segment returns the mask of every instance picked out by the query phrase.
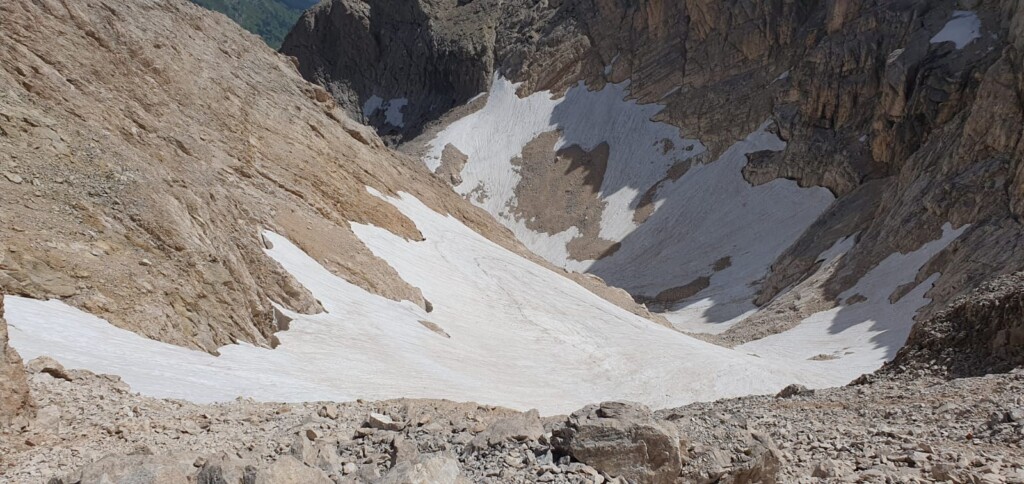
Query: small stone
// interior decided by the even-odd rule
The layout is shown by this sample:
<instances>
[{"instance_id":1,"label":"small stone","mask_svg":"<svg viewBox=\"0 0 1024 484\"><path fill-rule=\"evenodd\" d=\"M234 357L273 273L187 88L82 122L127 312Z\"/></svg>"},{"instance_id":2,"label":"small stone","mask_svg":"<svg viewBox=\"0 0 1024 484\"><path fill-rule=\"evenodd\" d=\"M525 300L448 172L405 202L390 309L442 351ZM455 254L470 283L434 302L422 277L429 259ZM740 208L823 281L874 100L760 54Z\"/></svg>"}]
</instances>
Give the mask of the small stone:
<instances>
[{"instance_id":1,"label":"small stone","mask_svg":"<svg viewBox=\"0 0 1024 484\"><path fill-rule=\"evenodd\" d=\"M148 267L152 265L152 263L150 260L146 259L142 259L139 263L141 266Z\"/></svg>"},{"instance_id":2,"label":"small stone","mask_svg":"<svg viewBox=\"0 0 1024 484\"><path fill-rule=\"evenodd\" d=\"M320 417L332 419L337 419L338 415L338 411L336 406L332 405L324 405L318 410L318 414Z\"/></svg>"},{"instance_id":3,"label":"small stone","mask_svg":"<svg viewBox=\"0 0 1024 484\"><path fill-rule=\"evenodd\" d=\"M345 463L342 467L342 472L344 475L348 475L354 473L358 470L358 466L354 463L348 462L350 463Z\"/></svg>"},{"instance_id":4,"label":"small stone","mask_svg":"<svg viewBox=\"0 0 1024 484\"><path fill-rule=\"evenodd\" d=\"M797 384L791 384L780 391L776 396L776 398L790 398L794 396L803 395L809 395L814 393L803 385Z\"/></svg>"},{"instance_id":5,"label":"small stone","mask_svg":"<svg viewBox=\"0 0 1024 484\"><path fill-rule=\"evenodd\" d=\"M389 416L377 413L370 413L368 419L368 423L371 428L382 430L395 431L399 431L404 428L404 424L400 422L396 422Z\"/></svg>"},{"instance_id":6,"label":"small stone","mask_svg":"<svg viewBox=\"0 0 1024 484\"><path fill-rule=\"evenodd\" d=\"M305 436L309 441L314 442L320 438L320 435L318 431L314 429L306 429L304 433Z\"/></svg>"},{"instance_id":7,"label":"small stone","mask_svg":"<svg viewBox=\"0 0 1024 484\"><path fill-rule=\"evenodd\" d=\"M377 431L372 428L361 427L361 428L356 429L355 433L357 437L361 438L369 436L375 433Z\"/></svg>"},{"instance_id":8,"label":"small stone","mask_svg":"<svg viewBox=\"0 0 1024 484\"><path fill-rule=\"evenodd\" d=\"M24 180L23 179L22 177L17 174L12 173L8 172L4 172L4 176L12 183L17 184L22 184Z\"/></svg>"}]
</instances>

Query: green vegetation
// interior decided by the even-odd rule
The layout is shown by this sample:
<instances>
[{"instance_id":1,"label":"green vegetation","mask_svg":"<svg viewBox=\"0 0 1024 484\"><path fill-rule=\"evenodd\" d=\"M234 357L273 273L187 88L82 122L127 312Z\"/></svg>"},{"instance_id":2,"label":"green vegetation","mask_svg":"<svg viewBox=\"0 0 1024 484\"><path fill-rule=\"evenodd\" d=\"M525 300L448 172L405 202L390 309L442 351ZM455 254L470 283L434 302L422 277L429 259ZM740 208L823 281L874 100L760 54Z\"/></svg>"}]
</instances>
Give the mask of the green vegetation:
<instances>
[{"instance_id":1,"label":"green vegetation","mask_svg":"<svg viewBox=\"0 0 1024 484\"><path fill-rule=\"evenodd\" d=\"M191 0L195 3L206 8L223 13L235 21L244 28L260 36L272 47L276 49L280 48L284 38L297 21L303 10L315 4L318 0Z\"/></svg>"}]
</instances>

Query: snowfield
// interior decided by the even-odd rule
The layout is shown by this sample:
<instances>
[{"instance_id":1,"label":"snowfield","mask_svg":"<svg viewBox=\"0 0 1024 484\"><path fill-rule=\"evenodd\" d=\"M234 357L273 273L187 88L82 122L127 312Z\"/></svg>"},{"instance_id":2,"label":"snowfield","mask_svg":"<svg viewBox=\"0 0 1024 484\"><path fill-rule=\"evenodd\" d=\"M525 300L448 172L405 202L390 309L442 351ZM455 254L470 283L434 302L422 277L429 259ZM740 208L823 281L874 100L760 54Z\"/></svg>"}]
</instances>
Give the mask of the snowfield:
<instances>
[{"instance_id":1,"label":"snowfield","mask_svg":"<svg viewBox=\"0 0 1024 484\"><path fill-rule=\"evenodd\" d=\"M426 240L411 242L374 226L355 225L355 231L374 253L388 261L405 280L419 287L435 308L430 314L410 302L396 302L374 295L333 275L283 237L269 232L264 234L274 247L266 251L321 301L326 312L313 316L284 312L294 318L288 331L277 333L282 344L273 350L242 344L223 346L219 357L149 340L59 302L7 297L11 344L27 359L49 354L69 367L119 375L136 390L151 396L179 398L200 402L221 401L244 396L266 401L303 401L425 397L475 401L520 409L537 408L546 414L566 413L590 402L614 399L638 401L657 407L757 393L772 393L793 382L815 387L844 384L861 372L860 366L845 367L839 362L808 361L802 356L774 350L772 345L732 350L702 342L629 313L567 279L487 240L450 216L441 216L409 195L387 200L416 223ZM924 255L897 258L894 267L918 265ZM858 338L853 351L870 350L879 343ZM903 299L919 305L926 283ZM439 325L451 338L427 329L420 320ZM934 247L947 243L957 232L949 232ZM798 344L799 337L791 336L790 344Z\"/></svg>"},{"instance_id":2,"label":"snowfield","mask_svg":"<svg viewBox=\"0 0 1024 484\"><path fill-rule=\"evenodd\" d=\"M428 397L478 401L524 409L535 407L547 413L568 412L588 402L612 398L642 401L657 406L757 392L771 392L799 378L748 356L684 336L618 308L563 277L494 244L452 218L439 215L411 197L391 201L415 221L427 240L412 243L376 227L356 226L356 232L376 254L387 259L409 283L419 286L435 308L429 315L413 303L385 300L334 276L282 237L266 232L274 248L267 251L321 301L327 313L311 316L292 314L291 330L279 334L281 345L273 351L240 344L222 347L220 358L148 340L55 301L44 302L14 297L8 299L12 343L27 359L48 353L70 366L120 375L136 390L151 395L201 401L227 400L242 395L264 400L299 401ZM433 321L452 337L446 338L425 328L419 320Z\"/></svg>"},{"instance_id":3,"label":"snowfield","mask_svg":"<svg viewBox=\"0 0 1024 484\"><path fill-rule=\"evenodd\" d=\"M682 138L677 127L652 120L665 107L658 104L640 104L628 98L628 83L611 84L592 92L581 82L557 100L547 90L519 99L516 84L496 75L484 108L449 125L435 137L423 159L429 170L438 170L444 148L450 143L468 157L456 191L493 215L511 230L531 251L566 269L598 275L611 285L648 298L704 277L710 281L701 292L665 307L665 315L679 330L719 333L754 312L755 285L781 253L792 244L835 199L824 187L800 188L794 181L778 179L754 188L741 175L749 153L784 150L786 144L764 126L725 151L718 159L705 164L694 159L708 150L698 140ZM610 149L608 165L599 193L607 205L602 214L599 237L622 245L613 255L597 261L571 260L566 245L581 234L576 227L552 235L531 230L512 213L521 176L512 162L537 135L554 130L561 132L556 150L576 144L588 151L607 141ZM653 213L642 225L633 219L645 191L657 185ZM665 178L675 164L693 162L691 167L677 181ZM728 267L715 269L716 262L728 260Z\"/></svg>"}]
</instances>

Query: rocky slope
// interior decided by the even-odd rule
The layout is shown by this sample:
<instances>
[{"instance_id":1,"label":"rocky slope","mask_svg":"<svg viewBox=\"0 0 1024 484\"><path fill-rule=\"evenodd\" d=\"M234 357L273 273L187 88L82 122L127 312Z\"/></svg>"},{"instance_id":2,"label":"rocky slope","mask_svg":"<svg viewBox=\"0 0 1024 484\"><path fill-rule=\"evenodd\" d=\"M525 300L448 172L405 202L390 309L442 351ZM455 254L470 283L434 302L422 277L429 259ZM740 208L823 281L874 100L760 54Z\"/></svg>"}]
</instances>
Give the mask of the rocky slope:
<instances>
[{"instance_id":1,"label":"rocky slope","mask_svg":"<svg viewBox=\"0 0 1024 484\"><path fill-rule=\"evenodd\" d=\"M589 406L568 416L548 417L467 403L421 400L343 403L263 404L245 400L205 407L179 401L157 400L133 395L117 378L64 369L50 361L30 361L32 390L40 406L39 416L24 433L0 435L0 476L7 482L261 482L344 483L453 482L661 483L674 482L1021 482L1024 478L1024 410L1019 397L1024 388L1024 372L946 381L933 378L883 379L859 385L813 392L796 388L776 397L751 397L656 411L632 404L610 402Z\"/></svg>"},{"instance_id":2,"label":"rocky slope","mask_svg":"<svg viewBox=\"0 0 1024 484\"><path fill-rule=\"evenodd\" d=\"M1024 366L1024 273L1014 273L989 282L970 295L959 298L936 316L915 326L907 344L882 371L893 373L937 373L951 377L962 377L1001 373Z\"/></svg>"},{"instance_id":3,"label":"rocky slope","mask_svg":"<svg viewBox=\"0 0 1024 484\"><path fill-rule=\"evenodd\" d=\"M746 153L741 174L754 187L791 179L803 187L825 187L838 198L769 259L768 267L738 283L756 287L748 302L760 308L725 332L719 340L735 345L790 329L800 320L831 308L843 308L860 299L844 293L893 254L907 254L940 237L945 224L964 233L909 274L912 281L884 296L894 305L912 288L927 281L930 301L918 318L926 318L991 277L1024 269L1020 245L1021 159L1020 103L1024 82L1019 66L1024 18L1019 2L934 0L916 2L852 1L650 1L638 2L427 1L407 2L332 0L306 13L286 40L281 51L297 57L304 77L325 86L351 115L364 119L406 150L421 156L443 129L484 107L474 96L491 91L494 72L516 82L519 98L548 91L572 105L578 81L592 92L628 81L624 97L655 108L655 120L676 128L707 148L637 186L628 207L640 232L660 204L673 204L671 187L689 169L719 159L735 143L765 125L785 143L783 148ZM685 237L687 227L657 228L658 240L608 239L593 228L594 212L557 205L559 193L607 203L620 188L612 175L552 176L545 180L551 190L525 184L509 204L485 200L512 179L463 184L463 175L480 173L470 153L456 143L446 146L441 164L427 163L466 196L511 227L526 224L517 234L525 241L577 228L579 236L562 245L568 267L595 257L588 269L656 307L679 308L722 296L709 267L695 267L655 285L637 283L615 259L616 249L634 244L646 254L668 253L663 240ZM521 147L527 166L560 159L560 151L577 143L570 135L575 118L558 118L552 113L554 128ZM820 274L821 254L851 236L855 242L826 274ZM651 272L675 262L665 255L648 257ZM513 158L481 160L482 164L525 163ZM496 133L522 122L517 111ZM615 116L611 107L578 116ZM597 143L580 142L584 152L597 148ZM554 134L565 144L541 142ZM707 237L711 247L730 242ZM709 318L719 324L736 314Z\"/></svg>"},{"instance_id":4,"label":"rocky slope","mask_svg":"<svg viewBox=\"0 0 1024 484\"><path fill-rule=\"evenodd\" d=\"M290 239L334 273L376 294L429 307L420 290L401 280L393 268L373 255L352 233L349 222L372 224L414 241L422 238L414 225L390 205L366 191L368 186L387 194L406 191L442 213L449 213L498 243L524 254L522 247L486 215L468 206L408 157L386 150L373 132L345 117L326 92L302 80L289 58L278 55L225 18L185 2L115 2L94 0L74 3L16 1L0 4L0 40L6 47L0 54L0 239L0 292L37 298L58 298L122 327L154 339L213 352L221 345L238 341L267 346L287 321L275 316L271 301L304 313L319 312L319 304L266 254L260 231L269 229ZM615 293L590 280L589 286L614 298Z\"/></svg>"}]
</instances>

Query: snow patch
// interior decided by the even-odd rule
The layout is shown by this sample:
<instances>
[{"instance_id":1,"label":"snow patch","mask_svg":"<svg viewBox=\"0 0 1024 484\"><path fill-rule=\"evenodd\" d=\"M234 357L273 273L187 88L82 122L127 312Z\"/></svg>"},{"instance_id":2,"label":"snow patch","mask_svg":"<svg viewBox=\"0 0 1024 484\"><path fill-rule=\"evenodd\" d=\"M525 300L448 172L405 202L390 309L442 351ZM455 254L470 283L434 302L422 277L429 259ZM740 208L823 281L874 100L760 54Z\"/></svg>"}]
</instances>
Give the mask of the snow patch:
<instances>
[{"instance_id":1,"label":"snow patch","mask_svg":"<svg viewBox=\"0 0 1024 484\"><path fill-rule=\"evenodd\" d=\"M409 103L407 98L399 98L391 99L386 101L377 95L371 95L364 103L362 110L364 118L369 118L376 114L379 110L384 110L385 114L385 122L396 127L404 127L404 114L402 111Z\"/></svg>"},{"instance_id":2,"label":"snow patch","mask_svg":"<svg viewBox=\"0 0 1024 484\"><path fill-rule=\"evenodd\" d=\"M962 49L975 40L981 37L981 21L975 12L958 10L953 12L952 17L936 35L929 42L933 44L945 42L953 42L958 50Z\"/></svg>"},{"instance_id":3,"label":"snow patch","mask_svg":"<svg viewBox=\"0 0 1024 484\"><path fill-rule=\"evenodd\" d=\"M408 99L404 98L399 98L388 101L385 114L385 119L388 124L397 127L405 127L403 109L408 105Z\"/></svg>"},{"instance_id":4,"label":"snow patch","mask_svg":"<svg viewBox=\"0 0 1024 484\"><path fill-rule=\"evenodd\" d=\"M613 71L615 63L616 63L620 56L620 54L616 54L610 62L609 64L604 67L604 74L606 77L610 75Z\"/></svg>"},{"instance_id":5,"label":"snow patch","mask_svg":"<svg viewBox=\"0 0 1024 484\"><path fill-rule=\"evenodd\" d=\"M363 106L362 111L364 118L369 118L375 114L381 107L384 100L376 95L372 95L365 101Z\"/></svg>"},{"instance_id":6,"label":"snow patch","mask_svg":"<svg viewBox=\"0 0 1024 484\"><path fill-rule=\"evenodd\" d=\"M6 297L11 343L26 359L49 354L68 367L120 375L134 390L149 395L202 402L225 401L242 396L264 401L298 401L409 398L442 398L540 410L545 414L566 413L588 403L612 399L636 401L656 407L671 407L695 401L774 392L793 382L815 387L842 385L855 375L874 369L888 355L881 347L903 339L934 276L878 315L896 285L913 279L914 271L964 230L945 227L943 237L910 254L890 256L848 292L865 295L868 301L812 316L795 329L732 350L712 345L662 327L619 308L569 280L491 242L452 217L435 212L407 193L393 199L376 194L394 205L424 233L425 241L410 241L371 225L352 224L356 235L435 305L429 317L415 303L386 300L336 277L286 239L269 231L263 234L273 248L265 251L323 303L324 313L308 316L281 309L292 320L289 330L277 333L281 344L274 350L241 344L223 346L219 357L146 339L58 301L41 301L12 296ZM854 352L836 361L806 361L810 353L829 350ZM447 339L419 322L428 319L446 330ZM835 257L840 249L822 255Z\"/></svg>"}]
</instances>

